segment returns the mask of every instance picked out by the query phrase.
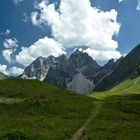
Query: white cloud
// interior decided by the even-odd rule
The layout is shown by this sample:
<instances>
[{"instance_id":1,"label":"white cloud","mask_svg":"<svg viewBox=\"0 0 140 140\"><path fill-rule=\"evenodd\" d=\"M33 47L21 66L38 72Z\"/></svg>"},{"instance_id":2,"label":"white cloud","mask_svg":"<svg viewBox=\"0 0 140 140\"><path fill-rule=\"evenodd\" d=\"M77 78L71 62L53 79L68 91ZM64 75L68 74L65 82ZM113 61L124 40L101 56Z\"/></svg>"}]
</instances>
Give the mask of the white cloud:
<instances>
[{"instance_id":1,"label":"white cloud","mask_svg":"<svg viewBox=\"0 0 140 140\"><path fill-rule=\"evenodd\" d=\"M16 67L12 66L14 67L8 68L7 65L4 65L0 64L0 72L1 72L7 75L12 76L16 76L22 74L24 70L20 68Z\"/></svg>"},{"instance_id":2,"label":"white cloud","mask_svg":"<svg viewBox=\"0 0 140 140\"><path fill-rule=\"evenodd\" d=\"M120 53L116 50L118 47L118 43L113 38L113 36L118 34L119 33L120 25L117 21L117 13L118 12L113 9L110 11L105 12L95 7L92 7L90 1L88 0L76 0L61 0L61 3L58 11L55 8L55 4L49 4L44 0L42 2L37 5L36 4L36 8L40 10L40 12L32 12L31 16L33 25L41 26L41 24L46 24L50 26L51 26L54 39L61 43L66 48L70 48L80 46L87 46L91 51L105 52L101 54L106 56L103 57L108 58L107 56L108 52L113 52L113 54L109 57L114 57L114 53L119 54ZM93 58L96 57L94 52L93 53ZM120 55L116 55L115 57L118 56Z\"/></svg>"},{"instance_id":3,"label":"white cloud","mask_svg":"<svg viewBox=\"0 0 140 140\"><path fill-rule=\"evenodd\" d=\"M137 9L139 12L140 8L140 0L137 0Z\"/></svg>"},{"instance_id":4,"label":"white cloud","mask_svg":"<svg viewBox=\"0 0 140 140\"><path fill-rule=\"evenodd\" d=\"M14 50L12 49L7 49L9 50L4 50L3 49L2 54L6 61L8 61L10 63L12 59L11 56L12 58L12 54Z\"/></svg>"},{"instance_id":5,"label":"white cloud","mask_svg":"<svg viewBox=\"0 0 140 140\"><path fill-rule=\"evenodd\" d=\"M13 0L14 4L18 4L24 1L22 0Z\"/></svg>"},{"instance_id":6,"label":"white cloud","mask_svg":"<svg viewBox=\"0 0 140 140\"><path fill-rule=\"evenodd\" d=\"M10 37L9 39L5 39L4 43L3 41L3 45L6 49L10 49L13 48L18 47L18 40L15 38L11 39Z\"/></svg>"},{"instance_id":7,"label":"white cloud","mask_svg":"<svg viewBox=\"0 0 140 140\"><path fill-rule=\"evenodd\" d=\"M5 74L8 74L6 72L7 66L5 65L0 64L0 72L1 72Z\"/></svg>"},{"instance_id":8,"label":"white cloud","mask_svg":"<svg viewBox=\"0 0 140 140\"><path fill-rule=\"evenodd\" d=\"M45 37L41 39L40 39L37 41L32 45L28 48L26 47L22 47L22 50L16 57L17 62L21 64L26 66L30 64L33 61L40 56L47 57L50 55L58 56L65 53L65 52L61 44L53 39L51 38Z\"/></svg>"},{"instance_id":9,"label":"white cloud","mask_svg":"<svg viewBox=\"0 0 140 140\"><path fill-rule=\"evenodd\" d=\"M40 20L37 20L38 13L36 12L32 12L31 15L32 24L35 26L40 26Z\"/></svg>"},{"instance_id":10,"label":"white cloud","mask_svg":"<svg viewBox=\"0 0 140 140\"><path fill-rule=\"evenodd\" d=\"M8 61L10 64L12 61L12 55L14 51L15 53L15 51L18 46L18 42L16 38L11 39L10 37L9 39L5 39L3 43L3 45L6 49L2 51L2 54L6 61ZM7 32L8 33L9 33L8 29Z\"/></svg>"},{"instance_id":11,"label":"white cloud","mask_svg":"<svg viewBox=\"0 0 140 140\"><path fill-rule=\"evenodd\" d=\"M119 0L119 2L122 2L124 0Z\"/></svg>"},{"instance_id":12,"label":"white cloud","mask_svg":"<svg viewBox=\"0 0 140 140\"><path fill-rule=\"evenodd\" d=\"M100 50L96 50L88 48L89 49L83 51L86 52L92 57L93 57L94 60L98 60L103 61L109 60L113 58L116 59L120 58L122 55L121 56L120 52L113 50L101 51L103 50L98 51Z\"/></svg>"},{"instance_id":13,"label":"white cloud","mask_svg":"<svg viewBox=\"0 0 140 140\"><path fill-rule=\"evenodd\" d=\"M22 74L24 70L20 68L16 67L12 67L11 69L10 67L7 71L8 76L9 75L16 76Z\"/></svg>"}]
</instances>

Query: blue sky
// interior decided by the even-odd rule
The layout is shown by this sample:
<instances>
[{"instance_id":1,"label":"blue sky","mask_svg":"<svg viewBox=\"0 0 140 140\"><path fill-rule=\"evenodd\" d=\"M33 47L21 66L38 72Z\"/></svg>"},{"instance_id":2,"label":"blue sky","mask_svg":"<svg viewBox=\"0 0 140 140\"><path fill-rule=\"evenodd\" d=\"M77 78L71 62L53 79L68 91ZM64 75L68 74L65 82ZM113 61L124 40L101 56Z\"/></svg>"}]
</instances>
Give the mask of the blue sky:
<instances>
[{"instance_id":1,"label":"blue sky","mask_svg":"<svg viewBox=\"0 0 140 140\"><path fill-rule=\"evenodd\" d=\"M76 48L81 48L95 59L98 63L103 63L112 57L117 58L130 52L136 45L140 43L140 27L139 29L140 21L140 11L138 5L138 0L124 0L120 3L119 0L91 0L89 5L88 0L82 0L86 4L78 3L80 0L48 0L50 1L44 0L1 0L0 3L0 71L12 75L20 74L26 66L36 58L41 55L45 57L51 54L57 56L65 53L69 54L71 52ZM62 1L64 2L63 8L60 8L61 2ZM52 11L54 5L56 11ZM61 27L58 25L59 21L62 25ZM91 30L95 33L87 33ZM70 25L64 25L69 22L70 20ZM75 1L79 4L77 7ZM69 7L68 11L65 7ZM87 20L84 16L88 16ZM77 20L81 18L81 22ZM71 18L67 18L68 15ZM80 23L84 22L84 25ZM86 28L89 31L85 31ZM77 33L74 31L77 30ZM57 19L61 18L61 20Z\"/></svg>"}]
</instances>

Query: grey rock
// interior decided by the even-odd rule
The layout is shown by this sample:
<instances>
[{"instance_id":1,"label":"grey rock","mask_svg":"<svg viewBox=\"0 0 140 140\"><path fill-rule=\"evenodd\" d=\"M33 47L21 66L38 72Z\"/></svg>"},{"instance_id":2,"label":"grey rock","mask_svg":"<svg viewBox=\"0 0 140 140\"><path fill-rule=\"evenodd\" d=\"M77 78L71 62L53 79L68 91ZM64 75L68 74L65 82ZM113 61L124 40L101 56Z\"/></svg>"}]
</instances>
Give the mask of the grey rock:
<instances>
[{"instance_id":1,"label":"grey rock","mask_svg":"<svg viewBox=\"0 0 140 140\"><path fill-rule=\"evenodd\" d=\"M43 81L47 74L51 66L53 66L56 61L55 58L56 57L50 56L47 58L40 57L38 58L34 61L26 68L21 76L22 78L31 79L36 79L42 81Z\"/></svg>"},{"instance_id":2,"label":"grey rock","mask_svg":"<svg viewBox=\"0 0 140 140\"><path fill-rule=\"evenodd\" d=\"M67 84L67 88L77 93L83 94L87 94L92 92L94 87L94 84L85 77L82 73L79 73L73 76L73 80L69 83Z\"/></svg>"},{"instance_id":3,"label":"grey rock","mask_svg":"<svg viewBox=\"0 0 140 140\"><path fill-rule=\"evenodd\" d=\"M71 54L69 58L68 59L66 55L62 55L58 57L50 56L47 58L39 57L26 68L21 76L22 78L31 79L35 79L46 82L51 85L56 86L62 88L67 88L79 93L83 94L84 93L89 93L93 91L94 85L95 84L99 82L105 76L111 72L116 68L119 63L119 61L116 62L112 59L105 65L102 67L95 62L88 54L81 51L77 50Z\"/></svg>"}]
</instances>

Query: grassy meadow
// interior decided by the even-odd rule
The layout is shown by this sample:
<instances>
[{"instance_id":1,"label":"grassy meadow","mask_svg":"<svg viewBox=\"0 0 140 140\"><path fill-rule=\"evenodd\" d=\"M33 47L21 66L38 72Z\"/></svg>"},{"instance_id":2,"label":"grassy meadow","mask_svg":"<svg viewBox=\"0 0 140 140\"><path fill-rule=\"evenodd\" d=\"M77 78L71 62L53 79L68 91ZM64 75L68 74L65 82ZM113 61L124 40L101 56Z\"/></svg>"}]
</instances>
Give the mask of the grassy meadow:
<instances>
[{"instance_id":1,"label":"grassy meadow","mask_svg":"<svg viewBox=\"0 0 140 140\"><path fill-rule=\"evenodd\" d=\"M55 88L41 82L33 80L13 79L8 79L0 81L0 140L70 140L74 140L73 136L79 128L82 128L80 133L77 135L76 139L87 140L139 140L140 138L140 85L140 78L128 80L117 86L111 90L103 93L96 93L88 95L79 95L67 90Z\"/></svg>"}]
</instances>

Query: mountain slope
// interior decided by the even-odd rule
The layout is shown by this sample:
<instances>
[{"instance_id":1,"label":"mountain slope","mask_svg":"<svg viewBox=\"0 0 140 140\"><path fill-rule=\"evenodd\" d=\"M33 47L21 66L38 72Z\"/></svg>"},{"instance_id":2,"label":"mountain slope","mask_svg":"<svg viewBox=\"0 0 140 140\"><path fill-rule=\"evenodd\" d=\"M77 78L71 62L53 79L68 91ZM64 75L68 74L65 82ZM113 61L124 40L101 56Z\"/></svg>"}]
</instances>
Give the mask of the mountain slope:
<instances>
[{"instance_id":1,"label":"mountain slope","mask_svg":"<svg viewBox=\"0 0 140 140\"><path fill-rule=\"evenodd\" d=\"M54 85L58 87L67 88L75 91L76 93L78 90L78 93L88 93L92 91L94 86L94 78L97 73L98 73L100 66L86 53L84 53L80 51L78 49L74 52L73 52L69 58L70 59L66 59L66 55L64 60L64 55L57 58L55 59L61 58L61 62L60 60L55 67L51 67L51 68L48 73L44 81L52 85ZM87 80L83 81L88 83L85 83L86 86L83 86L82 83L82 82L75 81L74 78L75 76L80 74L81 73ZM91 83L90 86L92 85L92 87L90 87L90 90L86 90L89 89L87 86L90 82ZM80 91L79 88L79 87L83 87ZM78 84L80 86L74 86ZM72 81L72 85L71 83ZM70 85L72 86L69 86Z\"/></svg>"},{"instance_id":2,"label":"mountain slope","mask_svg":"<svg viewBox=\"0 0 140 140\"><path fill-rule=\"evenodd\" d=\"M95 78L99 73L101 66L98 65L88 54L78 50L78 49L72 53L68 59L66 55L62 55L58 57L49 56L48 58L39 57L26 68L23 73L20 77L27 79L35 79L46 82L47 83L54 86L61 88L67 88L69 83L73 81L73 82L76 80L73 80L74 76L75 76L80 73L87 79L85 84L88 85L88 83L91 83L93 85L90 91L89 89L88 92L91 92L94 86L95 80L96 78ZM85 90L89 87L83 87L83 91L80 90L82 94ZM78 90L76 89L71 86L69 88L71 87L71 90L75 89L76 92ZM83 86L81 85L80 85L80 81L78 86Z\"/></svg>"},{"instance_id":3,"label":"mountain slope","mask_svg":"<svg viewBox=\"0 0 140 140\"><path fill-rule=\"evenodd\" d=\"M35 79L46 82L47 83L54 86L61 88L67 88L76 92L79 91L82 93L88 93L92 92L93 89L95 84L96 84L104 78L102 77L104 77L115 69L118 65L120 61L114 62L114 60L113 59L109 61L106 65L102 67L97 64L88 54L78 50L78 49L71 54L69 58L68 59L66 55L62 55L58 57L49 56L48 58L39 57L30 65L26 68L21 76L22 78L29 79ZM86 80L84 80L86 86L84 86L83 87L82 82L75 80L74 79L75 76L79 74L82 74L85 78ZM77 88L82 87L81 91ZM76 88L77 83L79 86L80 87L77 86ZM71 86L70 85L69 87L70 83L72 83ZM89 87L88 85L89 83Z\"/></svg>"},{"instance_id":4,"label":"mountain slope","mask_svg":"<svg viewBox=\"0 0 140 140\"><path fill-rule=\"evenodd\" d=\"M92 94L89 94L90 97L93 97L98 99L102 99L113 96L122 96L134 94L140 94L140 77L137 77L137 78L125 80L125 81L119 84L113 88L107 91L103 92L96 92Z\"/></svg>"},{"instance_id":5,"label":"mountain slope","mask_svg":"<svg viewBox=\"0 0 140 140\"><path fill-rule=\"evenodd\" d=\"M23 73L20 77L27 79L36 79L42 81L43 81L47 74L51 66L53 66L53 65L55 62L55 57L51 56L50 56L47 58L40 57L38 58L34 61L25 69Z\"/></svg>"},{"instance_id":6,"label":"mountain slope","mask_svg":"<svg viewBox=\"0 0 140 140\"><path fill-rule=\"evenodd\" d=\"M140 139L140 135L139 131L140 127L140 77L136 78L127 80L122 83L121 83L109 91L97 93L94 93L87 96L101 100L95 103L99 105L102 104L102 106L100 110L96 116L90 123L83 131L83 137L81 137L81 140L93 139L98 140L106 140L110 139L129 140L136 139L136 140Z\"/></svg>"},{"instance_id":7,"label":"mountain slope","mask_svg":"<svg viewBox=\"0 0 140 140\"><path fill-rule=\"evenodd\" d=\"M123 59L115 70L109 75L104 78L101 82L97 84L94 90L97 91L104 91L109 89L123 81L129 78L131 78L139 75L140 69L139 71L140 67L139 68L140 64L140 45L137 46L124 58Z\"/></svg>"}]
</instances>

